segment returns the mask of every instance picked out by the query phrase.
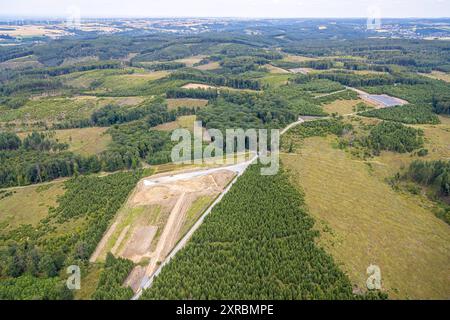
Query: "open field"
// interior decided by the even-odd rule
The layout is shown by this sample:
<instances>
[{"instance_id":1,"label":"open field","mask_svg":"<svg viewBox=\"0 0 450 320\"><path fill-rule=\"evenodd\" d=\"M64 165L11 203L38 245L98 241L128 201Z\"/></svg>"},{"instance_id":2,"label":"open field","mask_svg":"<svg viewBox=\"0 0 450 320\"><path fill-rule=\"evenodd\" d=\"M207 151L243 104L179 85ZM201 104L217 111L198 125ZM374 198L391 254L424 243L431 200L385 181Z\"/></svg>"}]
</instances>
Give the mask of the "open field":
<instances>
[{"instance_id":1,"label":"open field","mask_svg":"<svg viewBox=\"0 0 450 320\"><path fill-rule=\"evenodd\" d=\"M213 200L225 187L235 174L231 171L221 170L207 174L179 180L156 183L148 183L145 179L140 181L125 205L118 214L116 219L105 234L91 258L91 262L103 260L109 250L114 254L144 265L148 264L144 274L150 276L159 264L170 252L175 245L196 221L201 214ZM131 276L131 286L136 290L139 286L143 269L139 265ZM155 181L159 178L168 176L168 173L152 176L150 181Z\"/></svg>"},{"instance_id":2,"label":"open field","mask_svg":"<svg viewBox=\"0 0 450 320\"><path fill-rule=\"evenodd\" d=\"M357 104L362 102L362 100L358 99L356 100L336 100L331 103L324 105L323 108L324 111L330 114L335 113L342 115L350 114L354 112L354 109Z\"/></svg>"},{"instance_id":3,"label":"open field","mask_svg":"<svg viewBox=\"0 0 450 320\"><path fill-rule=\"evenodd\" d=\"M87 89L95 81L100 81L106 77L115 75L119 75L124 74L124 70L114 69L106 69L104 70L91 70L87 71L75 72L65 75L59 77L69 86L82 89Z\"/></svg>"},{"instance_id":4,"label":"open field","mask_svg":"<svg viewBox=\"0 0 450 320\"><path fill-rule=\"evenodd\" d=\"M321 232L320 244L340 263L358 289L363 291L367 277L366 268L373 263L381 268L382 286L391 298L448 299L450 292L450 280L448 276L448 266L450 259L450 239L449 226L438 218L413 196L396 192L370 170L370 165L358 160L352 160L346 152L332 147L335 140L331 138L310 138L305 140L303 147L298 154L286 154L282 156L282 162L289 170L292 180L304 190L306 202L310 212L316 219L316 226Z\"/></svg>"},{"instance_id":5,"label":"open field","mask_svg":"<svg viewBox=\"0 0 450 320\"><path fill-rule=\"evenodd\" d=\"M165 77L170 73L167 71L157 71L153 72L144 72L129 74L118 75L114 75L107 77L103 79L101 84L96 90L96 92L110 92L116 90L136 90L141 88L146 85L150 81L154 81Z\"/></svg>"},{"instance_id":6,"label":"open field","mask_svg":"<svg viewBox=\"0 0 450 320\"><path fill-rule=\"evenodd\" d=\"M61 29L53 28L37 25L11 25L6 28L2 28L1 33L7 35L14 37L40 37L45 36L53 38L59 37L67 34L67 32Z\"/></svg>"},{"instance_id":7,"label":"open field","mask_svg":"<svg viewBox=\"0 0 450 320\"><path fill-rule=\"evenodd\" d=\"M183 86L182 87L182 88L187 89L217 89L217 87L209 85L196 83L189 83Z\"/></svg>"},{"instance_id":8,"label":"open field","mask_svg":"<svg viewBox=\"0 0 450 320\"><path fill-rule=\"evenodd\" d=\"M194 65L194 64L198 63L203 59L207 57L203 55L199 55L197 56L193 56L180 59L174 60L174 62L177 62L186 64L187 67L193 67Z\"/></svg>"},{"instance_id":9,"label":"open field","mask_svg":"<svg viewBox=\"0 0 450 320\"><path fill-rule=\"evenodd\" d=\"M450 160L450 118L441 116L440 118L441 124L435 125L415 125L412 127L423 129L425 138L424 148L428 150L428 155L419 158L422 160ZM402 169L407 167L415 158L410 156L410 154L402 154L384 151L379 156L374 158L374 162L371 167L383 178L391 177Z\"/></svg>"},{"instance_id":10,"label":"open field","mask_svg":"<svg viewBox=\"0 0 450 320\"><path fill-rule=\"evenodd\" d=\"M263 67L269 70L269 73L278 74L282 74L289 73L289 71L282 68L277 67L270 64L267 64L263 66Z\"/></svg>"},{"instance_id":11,"label":"open field","mask_svg":"<svg viewBox=\"0 0 450 320\"><path fill-rule=\"evenodd\" d=\"M29 56L13 59L3 62L0 63L0 70L19 70L29 68L38 68L44 66L32 55Z\"/></svg>"},{"instance_id":12,"label":"open field","mask_svg":"<svg viewBox=\"0 0 450 320\"><path fill-rule=\"evenodd\" d=\"M182 88L187 89L210 89L227 90L231 91L250 92L256 93L260 92L260 91L249 89L239 89L230 87L222 86L219 87L205 84L195 83L190 83L183 85ZM268 75L267 78L281 76L287 76L285 75Z\"/></svg>"},{"instance_id":13,"label":"open field","mask_svg":"<svg viewBox=\"0 0 450 320\"><path fill-rule=\"evenodd\" d=\"M421 75L428 77L433 79L442 80L446 82L450 82L450 74L438 71L433 71L430 73L421 73Z\"/></svg>"},{"instance_id":14,"label":"open field","mask_svg":"<svg viewBox=\"0 0 450 320\"><path fill-rule=\"evenodd\" d=\"M288 74L277 74L271 73L261 78L261 82L272 87L278 87L287 84L288 80L292 75Z\"/></svg>"},{"instance_id":15,"label":"open field","mask_svg":"<svg viewBox=\"0 0 450 320\"><path fill-rule=\"evenodd\" d=\"M105 132L109 129L105 127L88 127L86 128L81 128L58 130L54 130L54 139L59 142L66 143L70 146L68 150L78 154L88 156L98 154L107 149L107 146L112 140L110 135ZM17 135L22 139L25 138L30 132L22 132Z\"/></svg>"},{"instance_id":16,"label":"open field","mask_svg":"<svg viewBox=\"0 0 450 320\"><path fill-rule=\"evenodd\" d=\"M6 107L0 106L0 120L5 122L12 121L19 123L22 122L38 121L59 122L69 119L83 119L88 117L97 109L109 103L110 100L104 99L99 99L95 97L75 97L71 98L59 97L45 97L47 98L31 99L22 107L18 109L10 109Z\"/></svg>"},{"instance_id":17,"label":"open field","mask_svg":"<svg viewBox=\"0 0 450 320\"><path fill-rule=\"evenodd\" d=\"M169 122L156 126L153 128L154 130L167 131L172 131L179 128L184 128L192 131L194 126L194 123L196 119L196 115L191 115L187 116L179 116L176 121Z\"/></svg>"},{"instance_id":18,"label":"open field","mask_svg":"<svg viewBox=\"0 0 450 320\"><path fill-rule=\"evenodd\" d=\"M80 290L76 290L75 297L76 300L86 300L90 299L92 295L95 291L97 287L99 280L100 275L103 269L101 265L97 264L91 264L85 274L83 274L81 279L82 283Z\"/></svg>"},{"instance_id":19,"label":"open field","mask_svg":"<svg viewBox=\"0 0 450 320\"><path fill-rule=\"evenodd\" d=\"M55 138L60 142L69 143L69 151L82 155L93 155L98 154L107 149L107 145L112 141L110 134L106 134L107 128L92 127L94 128L69 129L65 130L56 130Z\"/></svg>"},{"instance_id":20,"label":"open field","mask_svg":"<svg viewBox=\"0 0 450 320\"><path fill-rule=\"evenodd\" d=\"M184 98L180 98L178 99L167 99L167 105L169 110L173 110L178 108L180 107L184 107L193 108L191 107L200 108L205 106L208 104L208 100L204 99L196 99Z\"/></svg>"},{"instance_id":21,"label":"open field","mask_svg":"<svg viewBox=\"0 0 450 320\"><path fill-rule=\"evenodd\" d=\"M302 62L309 61L318 60L317 58L305 57L306 56L294 55L289 54L284 57L283 58L281 61L292 62Z\"/></svg>"},{"instance_id":22,"label":"open field","mask_svg":"<svg viewBox=\"0 0 450 320\"><path fill-rule=\"evenodd\" d=\"M209 63L201 65L196 66L195 69L202 70L213 70L220 69L221 67L219 63L220 62L209 62Z\"/></svg>"},{"instance_id":23,"label":"open field","mask_svg":"<svg viewBox=\"0 0 450 320\"><path fill-rule=\"evenodd\" d=\"M353 70L352 72L359 75L373 75L371 74L378 75L384 75L388 73L386 72L377 71L371 70Z\"/></svg>"},{"instance_id":24,"label":"open field","mask_svg":"<svg viewBox=\"0 0 450 320\"><path fill-rule=\"evenodd\" d=\"M128 68L126 69L116 69L94 70L79 72L75 72L67 75L59 76L67 85L81 89L87 89L95 82L99 83L96 87L95 91L103 92L101 91L124 90L130 90L142 87L150 81L157 80L165 77L170 73L167 71L160 71L150 72L140 68Z\"/></svg>"},{"instance_id":25,"label":"open field","mask_svg":"<svg viewBox=\"0 0 450 320\"><path fill-rule=\"evenodd\" d=\"M2 198L3 194L0 194L0 233L17 228L22 224L29 224L35 227L41 219L47 216L49 207L55 207L57 198L64 193L63 182L59 181L44 185L36 185L8 190L12 195Z\"/></svg>"}]
</instances>

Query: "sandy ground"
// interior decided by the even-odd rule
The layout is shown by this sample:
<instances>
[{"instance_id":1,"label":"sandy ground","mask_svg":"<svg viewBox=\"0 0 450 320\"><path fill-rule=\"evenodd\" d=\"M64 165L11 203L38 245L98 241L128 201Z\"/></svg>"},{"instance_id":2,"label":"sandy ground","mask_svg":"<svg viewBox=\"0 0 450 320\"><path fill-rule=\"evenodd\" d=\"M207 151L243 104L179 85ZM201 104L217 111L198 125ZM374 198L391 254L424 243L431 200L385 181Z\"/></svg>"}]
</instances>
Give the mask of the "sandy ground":
<instances>
[{"instance_id":1,"label":"sandy ground","mask_svg":"<svg viewBox=\"0 0 450 320\"><path fill-rule=\"evenodd\" d=\"M217 89L217 87L212 86L203 84L191 83L190 83L183 86L182 87L182 88L187 89Z\"/></svg>"},{"instance_id":2,"label":"sandy ground","mask_svg":"<svg viewBox=\"0 0 450 320\"><path fill-rule=\"evenodd\" d=\"M289 69L289 72L296 74L298 73L302 74L306 74L305 75L311 72L312 71L314 70L310 68L291 68L293 69Z\"/></svg>"},{"instance_id":3,"label":"sandy ground","mask_svg":"<svg viewBox=\"0 0 450 320\"><path fill-rule=\"evenodd\" d=\"M188 171L175 174L174 172L155 175L140 181L125 205L123 209L102 239L90 260L92 263L105 257L107 251L111 251L114 255L129 259L138 264L127 279L126 284L137 290L144 278L150 277L160 264L172 250L177 243L183 236L181 232L183 226L196 222L191 219L187 221L187 213L195 201L201 197L207 196L213 199L221 193L236 174L236 171L220 168L206 170ZM159 208L159 210L152 210L148 208ZM147 262L147 266L143 267Z\"/></svg>"}]
</instances>

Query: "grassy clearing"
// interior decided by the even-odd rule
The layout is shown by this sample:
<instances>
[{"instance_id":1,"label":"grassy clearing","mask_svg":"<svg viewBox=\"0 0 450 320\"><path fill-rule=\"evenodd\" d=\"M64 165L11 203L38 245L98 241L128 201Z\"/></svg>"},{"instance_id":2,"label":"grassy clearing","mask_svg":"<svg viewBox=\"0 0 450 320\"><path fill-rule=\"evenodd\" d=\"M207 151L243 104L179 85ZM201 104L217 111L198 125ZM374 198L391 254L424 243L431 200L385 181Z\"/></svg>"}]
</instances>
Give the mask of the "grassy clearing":
<instances>
[{"instance_id":1,"label":"grassy clearing","mask_svg":"<svg viewBox=\"0 0 450 320\"><path fill-rule=\"evenodd\" d=\"M430 73L421 73L421 75L428 77L433 79L442 80L446 82L450 82L450 73L446 73L438 71L433 71Z\"/></svg>"},{"instance_id":2,"label":"grassy clearing","mask_svg":"<svg viewBox=\"0 0 450 320\"><path fill-rule=\"evenodd\" d=\"M92 128L73 129L61 130L56 130L55 138L60 142L69 143L69 151L83 155L93 155L98 154L105 150L106 150L107 146L112 140L110 135L106 133L108 128L99 128L96 127Z\"/></svg>"},{"instance_id":3,"label":"grassy clearing","mask_svg":"<svg viewBox=\"0 0 450 320\"><path fill-rule=\"evenodd\" d=\"M58 181L43 185L36 185L11 189L12 195L4 198L0 200L0 232L2 233L16 228L23 224L29 224L35 227L41 219L47 216L49 207L54 207L57 205L56 198L64 193L63 182Z\"/></svg>"},{"instance_id":4,"label":"grassy clearing","mask_svg":"<svg viewBox=\"0 0 450 320\"><path fill-rule=\"evenodd\" d=\"M3 62L0 63L0 70L18 70L35 67L34 68L42 67L43 65L38 61L34 55L31 55L19 58L13 59Z\"/></svg>"},{"instance_id":5,"label":"grassy clearing","mask_svg":"<svg viewBox=\"0 0 450 320\"><path fill-rule=\"evenodd\" d=\"M89 117L94 111L108 103L109 101L105 99L98 99L94 97L76 97L72 98L58 97L50 97L46 98L34 99L28 101L24 106L18 109L11 109L1 106L0 107L0 121L8 122L9 121L22 122L39 121L58 122L69 119L83 119Z\"/></svg>"},{"instance_id":6,"label":"grassy clearing","mask_svg":"<svg viewBox=\"0 0 450 320\"><path fill-rule=\"evenodd\" d=\"M359 103L363 102L362 100L358 99L354 100L336 100L331 103L327 104L323 106L323 110L329 114L336 113L340 115L344 115L349 114L354 112L354 107Z\"/></svg>"},{"instance_id":7,"label":"grassy clearing","mask_svg":"<svg viewBox=\"0 0 450 320\"><path fill-rule=\"evenodd\" d=\"M371 74L380 75L384 75L389 73L385 72L371 70L353 70L353 73L360 75L373 75Z\"/></svg>"},{"instance_id":8,"label":"grassy clearing","mask_svg":"<svg viewBox=\"0 0 450 320\"><path fill-rule=\"evenodd\" d=\"M180 232L180 239L184 236L200 217L202 214L208 207L212 202L214 198L210 196L201 196L195 200L192 204L192 205L187 212L182 226Z\"/></svg>"},{"instance_id":9,"label":"grassy clearing","mask_svg":"<svg viewBox=\"0 0 450 320\"><path fill-rule=\"evenodd\" d=\"M194 127L194 123L196 120L196 116L194 115L190 115L188 116L182 116L178 117L176 121L169 122L153 127L154 130L165 131L169 131L169 132L179 128L184 128L189 130L192 131Z\"/></svg>"},{"instance_id":10,"label":"grassy clearing","mask_svg":"<svg viewBox=\"0 0 450 320\"><path fill-rule=\"evenodd\" d=\"M274 74L286 74L290 72L286 70L269 64L267 64L263 66L264 68L268 69L269 73Z\"/></svg>"},{"instance_id":11,"label":"grassy clearing","mask_svg":"<svg viewBox=\"0 0 450 320\"><path fill-rule=\"evenodd\" d=\"M109 129L105 127L89 127L87 128L81 128L58 130L51 131L55 133L54 139L59 142L66 143L70 146L68 150L86 156L98 154L105 150L112 139L110 135L105 132ZM22 132L17 135L22 139L25 138L30 132Z\"/></svg>"},{"instance_id":12,"label":"grassy clearing","mask_svg":"<svg viewBox=\"0 0 450 320\"><path fill-rule=\"evenodd\" d=\"M205 70L213 70L220 69L221 67L219 62L212 62L205 64L196 66L195 69L207 71Z\"/></svg>"},{"instance_id":13,"label":"grassy clearing","mask_svg":"<svg viewBox=\"0 0 450 320\"><path fill-rule=\"evenodd\" d=\"M115 75L119 75L124 73L126 71L119 69L106 69L104 70L93 70L78 72L71 73L66 75L63 75L59 77L69 86L81 89L85 89L89 88L94 81L100 81L107 77Z\"/></svg>"},{"instance_id":14,"label":"grassy clearing","mask_svg":"<svg viewBox=\"0 0 450 320\"><path fill-rule=\"evenodd\" d=\"M167 105L169 110L177 109L177 108L181 107L185 107L192 108L192 107L199 108L206 106L208 104L208 100L204 99L195 99L185 98L181 98L179 99L167 99Z\"/></svg>"},{"instance_id":15,"label":"grassy clearing","mask_svg":"<svg viewBox=\"0 0 450 320\"><path fill-rule=\"evenodd\" d=\"M180 59L174 60L174 62L177 62L186 64L187 67L193 67L195 63L196 64L198 63L203 59L207 57L203 55L199 55L197 56L193 56Z\"/></svg>"},{"instance_id":16,"label":"grassy clearing","mask_svg":"<svg viewBox=\"0 0 450 320\"><path fill-rule=\"evenodd\" d=\"M439 116L441 124L435 125L414 125L411 127L423 129L425 136L424 148L428 150L428 155L419 158L422 160L441 160L450 159L450 118ZM400 170L407 167L414 160L419 157L413 157L409 154L401 154L390 152L382 152L380 156L374 158L373 168L383 179L386 178L391 177Z\"/></svg>"},{"instance_id":17,"label":"grassy clearing","mask_svg":"<svg viewBox=\"0 0 450 320\"><path fill-rule=\"evenodd\" d=\"M94 70L72 73L68 75L60 76L66 84L73 87L81 89L88 89L95 82L99 82L99 87L94 91L99 92L117 90L131 90L142 87L150 81L160 79L168 75L169 71L163 71L149 72L144 69L136 68L130 68L126 69L118 69Z\"/></svg>"},{"instance_id":18,"label":"grassy clearing","mask_svg":"<svg viewBox=\"0 0 450 320\"><path fill-rule=\"evenodd\" d=\"M277 74L271 73L260 79L262 83L271 87L279 87L288 83L288 79L293 76L292 75L288 73L289 74Z\"/></svg>"},{"instance_id":19,"label":"grassy clearing","mask_svg":"<svg viewBox=\"0 0 450 320\"><path fill-rule=\"evenodd\" d=\"M104 78L100 87L96 91L102 92L106 91L107 92L117 90L121 91L136 90L145 86L148 82L163 78L170 73L166 71L157 71L155 72L137 73L121 75L117 75L111 76Z\"/></svg>"},{"instance_id":20,"label":"grassy clearing","mask_svg":"<svg viewBox=\"0 0 450 320\"><path fill-rule=\"evenodd\" d=\"M286 56L280 61L293 62L301 62L317 60L319 59L315 58L314 58L297 55L292 55L290 54Z\"/></svg>"},{"instance_id":21,"label":"grassy clearing","mask_svg":"<svg viewBox=\"0 0 450 320\"><path fill-rule=\"evenodd\" d=\"M86 272L83 276L81 280L81 288L75 292L75 300L89 300L96 289L99 281L100 275L104 268L99 264L90 264Z\"/></svg>"},{"instance_id":22,"label":"grassy clearing","mask_svg":"<svg viewBox=\"0 0 450 320\"><path fill-rule=\"evenodd\" d=\"M432 212L423 207L416 197L394 191L371 170L371 164L351 159L347 152L331 147L336 140L332 138L310 138L305 140L303 147L298 154L287 154L282 156L282 161L290 171L292 179L304 190L306 202L312 215L316 218L317 226L321 231L320 243L340 263L354 284L363 289L367 278L366 269L371 264L377 264L381 269L383 287L391 298L409 298L428 299L433 298L448 299L450 290L450 281L448 277L448 264L450 260L450 234L448 225L434 216Z\"/></svg>"}]
</instances>

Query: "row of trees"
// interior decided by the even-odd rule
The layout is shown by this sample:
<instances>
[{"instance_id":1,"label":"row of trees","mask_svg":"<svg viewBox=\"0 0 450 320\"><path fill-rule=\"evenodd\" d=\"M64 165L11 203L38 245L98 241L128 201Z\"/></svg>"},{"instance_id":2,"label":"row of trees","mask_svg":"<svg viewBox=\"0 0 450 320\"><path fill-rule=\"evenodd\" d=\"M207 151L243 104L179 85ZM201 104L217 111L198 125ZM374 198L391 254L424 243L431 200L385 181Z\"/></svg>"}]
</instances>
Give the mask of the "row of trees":
<instances>
[{"instance_id":1,"label":"row of trees","mask_svg":"<svg viewBox=\"0 0 450 320\"><path fill-rule=\"evenodd\" d=\"M219 94L218 90L214 89L188 89L178 88L175 88L167 90L166 95L167 98L183 98L204 99L208 99L208 100L217 98Z\"/></svg>"},{"instance_id":2,"label":"row of trees","mask_svg":"<svg viewBox=\"0 0 450 320\"><path fill-rule=\"evenodd\" d=\"M78 64L63 66L33 69L22 72L21 75L34 75L43 76L47 75L52 77L57 76L63 75L75 72L80 72L93 70L112 69L116 69L122 66L119 61L110 61L106 60L102 61L95 62Z\"/></svg>"},{"instance_id":3,"label":"row of trees","mask_svg":"<svg viewBox=\"0 0 450 320\"><path fill-rule=\"evenodd\" d=\"M344 85L354 87L377 86L384 85L405 84L412 85L426 83L427 80L417 77L408 75L398 74L394 76L390 74L363 75L359 75L347 72L335 72L331 73L319 73L310 77L316 77L320 79L327 79L338 82Z\"/></svg>"},{"instance_id":4,"label":"row of trees","mask_svg":"<svg viewBox=\"0 0 450 320\"><path fill-rule=\"evenodd\" d=\"M408 104L406 105L398 106L387 108L379 109L375 109L367 111L360 113L362 115L368 117L373 117L378 118L384 120L400 122L410 124L437 124L440 122L438 117L432 112L432 108L427 105L414 105Z\"/></svg>"}]
</instances>

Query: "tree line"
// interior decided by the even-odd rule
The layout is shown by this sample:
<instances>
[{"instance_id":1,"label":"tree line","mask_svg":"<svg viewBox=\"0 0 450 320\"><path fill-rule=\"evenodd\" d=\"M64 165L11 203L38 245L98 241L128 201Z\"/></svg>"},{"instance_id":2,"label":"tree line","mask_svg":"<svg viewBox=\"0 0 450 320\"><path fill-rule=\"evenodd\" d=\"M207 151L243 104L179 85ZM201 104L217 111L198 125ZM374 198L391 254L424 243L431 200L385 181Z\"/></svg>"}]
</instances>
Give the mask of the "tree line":
<instances>
[{"instance_id":1,"label":"tree line","mask_svg":"<svg viewBox=\"0 0 450 320\"><path fill-rule=\"evenodd\" d=\"M260 82L258 80L250 79L246 79L239 77L235 77L220 75L218 75L211 73L192 71L182 71L173 73L169 77L170 79L189 80L194 82L198 82L218 86L224 86L238 89L242 89L261 90L262 87Z\"/></svg>"}]
</instances>

